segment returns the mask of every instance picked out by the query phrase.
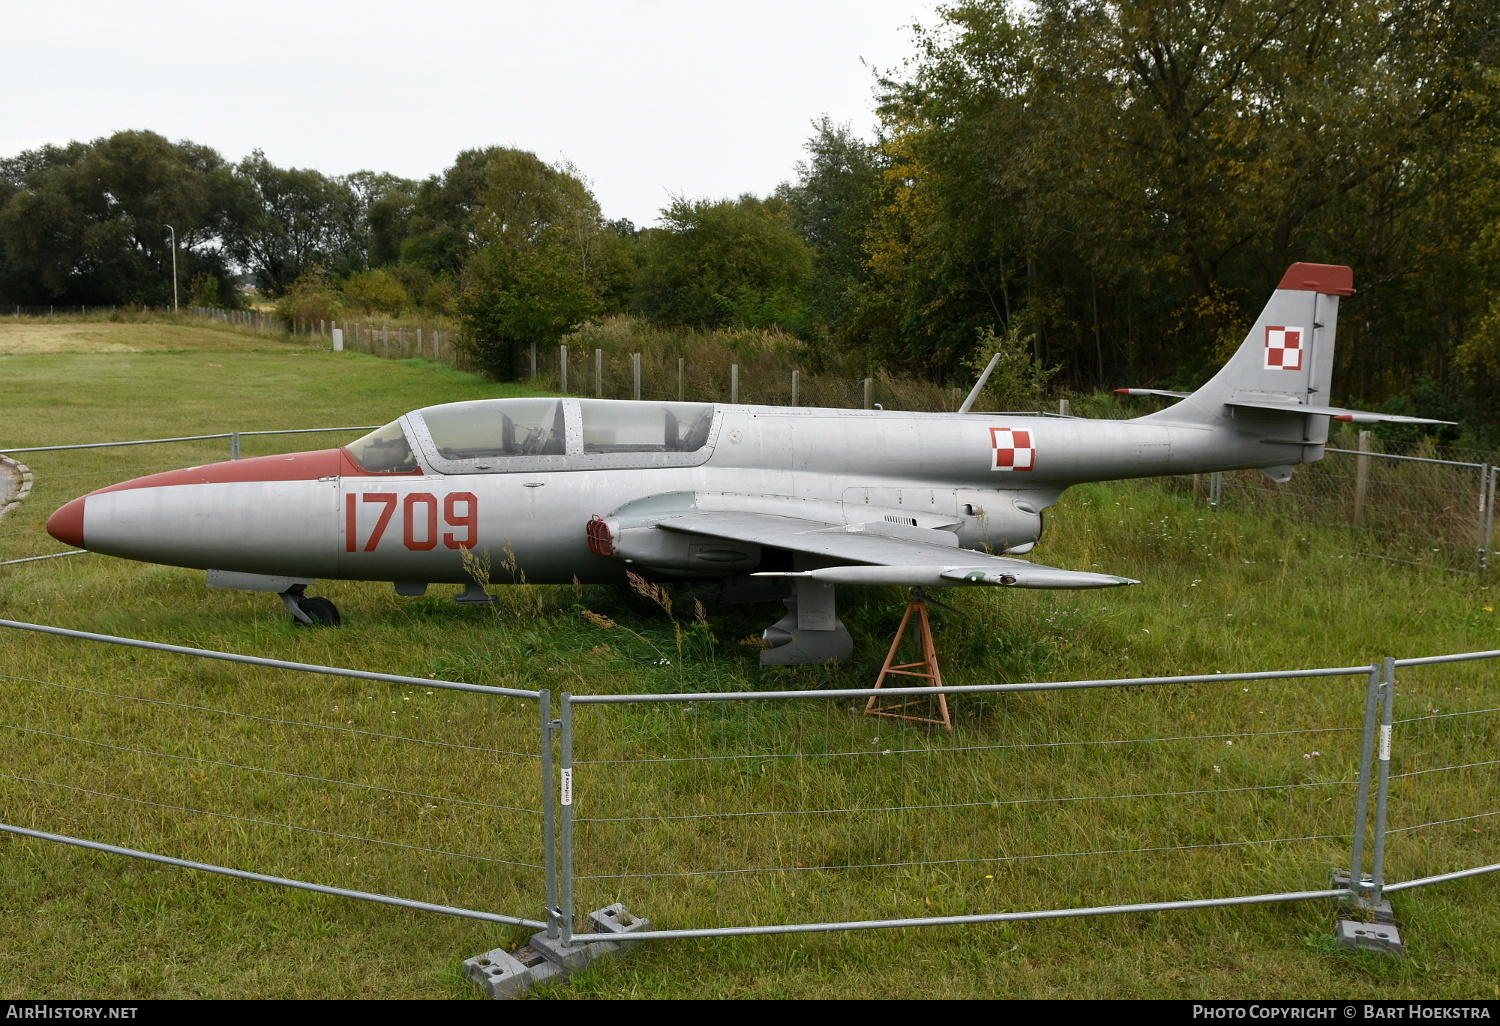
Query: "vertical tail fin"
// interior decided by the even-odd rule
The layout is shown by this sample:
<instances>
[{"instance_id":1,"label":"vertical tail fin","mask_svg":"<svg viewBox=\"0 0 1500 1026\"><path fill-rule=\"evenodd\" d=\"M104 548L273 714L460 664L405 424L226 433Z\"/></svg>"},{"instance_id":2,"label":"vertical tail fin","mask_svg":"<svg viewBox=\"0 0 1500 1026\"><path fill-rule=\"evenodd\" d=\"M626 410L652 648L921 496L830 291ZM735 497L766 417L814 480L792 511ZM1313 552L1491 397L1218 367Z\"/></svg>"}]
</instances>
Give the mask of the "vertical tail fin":
<instances>
[{"instance_id":1,"label":"vertical tail fin","mask_svg":"<svg viewBox=\"0 0 1500 1026\"><path fill-rule=\"evenodd\" d=\"M1240 401L1327 406L1333 366L1339 297L1354 294L1352 268L1340 265L1294 263L1288 270L1240 347L1214 377L1179 403L1146 419L1211 425L1228 415L1225 404ZM1308 418L1320 422L1319 430L1326 436L1326 418Z\"/></svg>"}]
</instances>

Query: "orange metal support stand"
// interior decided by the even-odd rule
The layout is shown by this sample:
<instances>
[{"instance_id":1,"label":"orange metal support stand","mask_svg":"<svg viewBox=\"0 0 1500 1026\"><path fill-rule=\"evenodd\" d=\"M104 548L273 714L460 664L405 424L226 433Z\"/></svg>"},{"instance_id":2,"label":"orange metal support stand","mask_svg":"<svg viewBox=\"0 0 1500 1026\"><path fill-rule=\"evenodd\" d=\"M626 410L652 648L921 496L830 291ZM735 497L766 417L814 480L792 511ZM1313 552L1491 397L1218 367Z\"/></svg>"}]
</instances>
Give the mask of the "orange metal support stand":
<instances>
[{"instance_id":1,"label":"orange metal support stand","mask_svg":"<svg viewBox=\"0 0 1500 1026\"><path fill-rule=\"evenodd\" d=\"M926 679L932 687L942 687L942 681L925 601L914 596L908 605L874 688L880 689L889 675L900 675ZM933 718L910 715L897 711L923 703L926 699L916 699L876 708L877 696L871 696L865 708L865 715L885 717L943 725L949 731L953 730L945 695L940 693L937 697L942 718ZM903 664L894 663L913 614L917 616L917 661Z\"/></svg>"}]
</instances>

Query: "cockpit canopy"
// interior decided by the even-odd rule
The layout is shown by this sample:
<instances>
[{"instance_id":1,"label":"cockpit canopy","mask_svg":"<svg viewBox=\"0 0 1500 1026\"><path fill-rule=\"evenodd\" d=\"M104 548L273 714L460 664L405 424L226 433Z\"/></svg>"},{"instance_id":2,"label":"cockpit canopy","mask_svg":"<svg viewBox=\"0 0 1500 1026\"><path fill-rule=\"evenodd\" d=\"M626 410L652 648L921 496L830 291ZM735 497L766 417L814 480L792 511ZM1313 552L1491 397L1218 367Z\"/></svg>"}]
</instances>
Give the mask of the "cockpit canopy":
<instances>
[{"instance_id":1,"label":"cockpit canopy","mask_svg":"<svg viewBox=\"0 0 1500 1026\"><path fill-rule=\"evenodd\" d=\"M344 448L361 468L370 473L392 473L409 472L418 468L416 459L399 420L372 431Z\"/></svg>"},{"instance_id":2,"label":"cockpit canopy","mask_svg":"<svg viewBox=\"0 0 1500 1026\"><path fill-rule=\"evenodd\" d=\"M404 418L413 438L398 420L367 435L347 447L352 457L369 473L390 473L414 470L418 465L413 447L426 452L435 469L446 473L495 472L541 465L558 467L585 466L609 456L607 465L673 466L695 464L705 459L714 421L715 405L706 403L520 398L460 402L424 408Z\"/></svg>"},{"instance_id":3,"label":"cockpit canopy","mask_svg":"<svg viewBox=\"0 0 1500 1026\"><path fill-rule=\"evenodd\" d=\"M584 453L658 452L687 453L699 451L707 443L713 421L714 405L699 403L630 402L580 400Z\"/></svg>"},{"instance_id":4,"label":"cockpit canopy","mask_svg":"<svg viewBox=\"0 0 1500 1026\"><path fill-rule=\"evenodd\" d=\"M493 457L566 455L566 425L563 401L555 399L507 399L457 403L425 408L420 413L439 456L449 461Z\"/></svg>"}]
</instances>

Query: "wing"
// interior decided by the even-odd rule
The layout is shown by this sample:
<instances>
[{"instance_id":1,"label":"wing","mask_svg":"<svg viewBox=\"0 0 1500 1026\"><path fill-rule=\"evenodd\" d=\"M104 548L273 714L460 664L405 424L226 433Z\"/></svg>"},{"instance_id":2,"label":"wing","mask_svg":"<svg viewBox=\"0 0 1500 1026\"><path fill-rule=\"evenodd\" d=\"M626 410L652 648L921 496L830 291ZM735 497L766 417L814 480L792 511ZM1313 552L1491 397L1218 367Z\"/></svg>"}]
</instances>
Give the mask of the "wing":
<instances>
[{"instance_id":1,"label":"wing","mask_svg":"<svg viewBox=\"0 0 1500 1026\"><path fill-rule=\"evenodd\" d=\"M784 549L829 561L836 565L796 572L763 572L753 575L805 578L836 584L881 584L915 586L991 585L1027 588L1066 589L1107 587L1140 583L1125 577L1049 567L1012 557L995 556L959 547L957 537L949 532L878 522L854 525L833 524L778 515L747 512L700 512L665 518L655 524L659 529Z\"/></svg>"}]
</instances>

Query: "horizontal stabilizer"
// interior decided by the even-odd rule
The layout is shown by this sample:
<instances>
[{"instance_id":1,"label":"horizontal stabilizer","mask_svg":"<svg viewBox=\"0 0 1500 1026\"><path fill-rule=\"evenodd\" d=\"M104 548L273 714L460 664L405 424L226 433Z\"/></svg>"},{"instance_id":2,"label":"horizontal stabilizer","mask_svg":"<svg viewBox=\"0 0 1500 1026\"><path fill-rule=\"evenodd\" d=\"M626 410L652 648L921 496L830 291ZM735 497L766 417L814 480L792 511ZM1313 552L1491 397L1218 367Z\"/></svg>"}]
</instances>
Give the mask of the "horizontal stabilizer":
<instances>
[{"instance_id":1,"label":"horizontal stabilizer","mask_svg":"<svg viewBox=\"0 0 1500 1026\"><path fill-rule=\"evenodd\" d=\"M1012 559L1006 567L925 565L919 566L838 566L798 572L758 572L751 576L799 578L832 584L890 585L915 587L928 586L990 585L1034 589L1084 589L1136 584L1140 582L1128 578L1096 573L1064 570Z\"/></svg>"},{"instance_id":2,"label":"horizontal stabilizer","mask_svg":"<svg viewBox=\"0 0 1500 1026\"><path fill-rule=\"evenodd\" d=\"M1118 388L1113 391L1117 394L1135 396L1156 396L1181 399L1187 397L1192 393L1169 390L1138 388Z\"/></svg>"},{"instance_id":3,"label":"horizontal stabilizer","mask_svg":"<svg viewBox=\"0 0 1500 1026\"><path fill-rule=\"evenodd\" d=\"M1234 401L1226 404L1230 407L1290 413L1300 415L1313 415L1328 416L1336 420L1355 423L1390 423L1450 425L1454 422L1332 407L1280 402Z\"/></svg>"}]
</instances>

